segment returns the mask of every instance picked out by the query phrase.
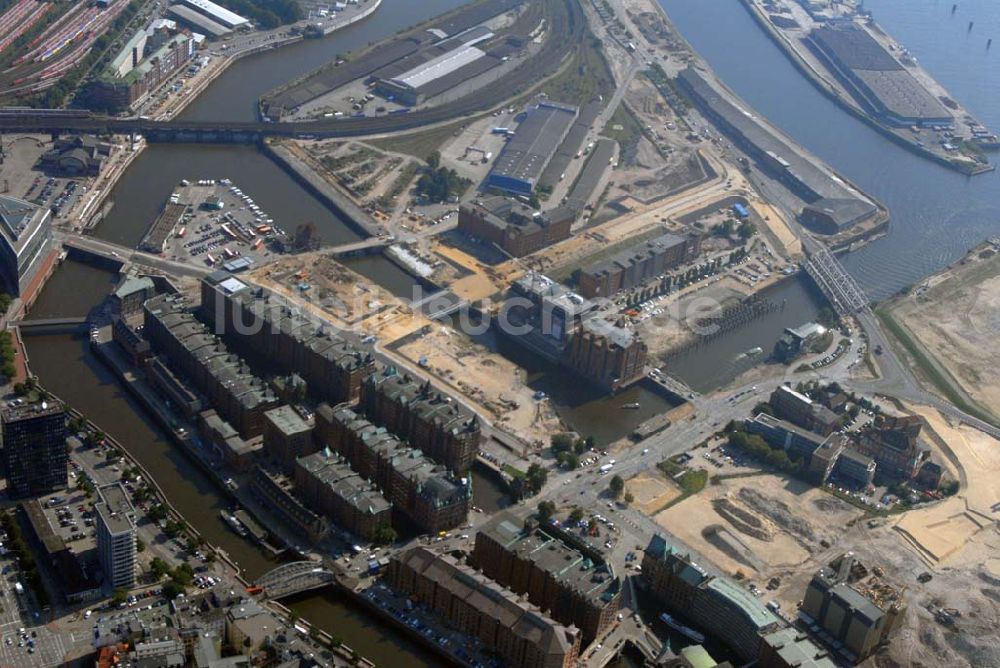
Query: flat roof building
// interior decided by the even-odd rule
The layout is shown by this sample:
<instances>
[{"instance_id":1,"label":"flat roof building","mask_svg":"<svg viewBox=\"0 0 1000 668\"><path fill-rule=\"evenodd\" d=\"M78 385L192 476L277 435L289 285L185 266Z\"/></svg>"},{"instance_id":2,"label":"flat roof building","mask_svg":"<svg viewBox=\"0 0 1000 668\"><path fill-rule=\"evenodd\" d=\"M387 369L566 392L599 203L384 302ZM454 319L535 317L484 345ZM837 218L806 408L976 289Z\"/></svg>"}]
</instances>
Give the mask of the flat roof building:
<instances>
[{"instance_id":1,"label":"flat roof building","mask_svg":"<svg viewBox=\"0 0 1000 668\"><path fill-rule=\"evenodd\" d=\"M809 204L822 200L857 200L860 204L849 209L838 207L838 211L848 211L855 222L874 216L878 210L874 204L838 177L818 166L812 157L803 154L785 138L769 128L762 119L731 99L718 88L716 83L691 66L679 73L678 81L702 111L756 160L782 181L788 189ZM838 218L835 224L841 229L846 222ZM857 214L862 211L868 212L863 216Z\"/></svg>"},{"instance_id":2,"label":"flat roof building","mask_svg":"<svg viewBox=\"0 0 1000 668\"><path fill-rule=\"evenodd\" d=\"M181 0L184 5L188 6L197 12L226 27L232 29L243 27L249 25L249 20L209 0Z\"/></svg>"},{"instance_id":3,"label":"flat roof building","mask_svg":"<svg viewBox=\"0 0 1000 668\"><path fill-rule=\"evenodd\" d=\"M168 7L168 12L178 20L199 32L206 33L209 37L218 38L233 32L231 29L194 10L186 5L175 4Z\"/></svg>"},{"instance_id":4,"label":"flat roof building","mask_svg":"<svg viewBox=\"0 0 1000 668\"><path fill-rule=\"evenodd\" d=\"M855 581L852 567L855 561L853 554L847 553L833 561L831 566L819 569L806 587L799 613L806 623L824 635L828 634L832 645L844 659L851 663L859 663L872 654L887 637L902 616L904 607L898 593L881 582L870 588L863 581Z\"/></svg>"},{"instance_id":5,"label":"flat roof building","mask_svg":"<svg viewBox=\"0 0 1000 668\"><path fill-rule=\"evenodd\" d=\"M67 433L65 410L64 405L52 400L4 408L0 425L0 442L7 480L7 494L10 499L41 496L67 487L68 476Z\"/></svg>"},{"instance_id":6,"label":"flat roof building","mask_svg":"<svg viewBox=\"0 0 1000 668\"><path fill-rule=\"evenodd\" d=\"M297 458L303 457L317 451L312 436L313 425L302 417L292 406L283 405L264 412L263 444L265 452L272 457L287 471L291 471Z\"/></svg>"},{"instance_id":7,"label":"flat roof building","mask_svg":"<svg viewBox=\"0 0 1000 668\"><path fill-rule=\"evenodd\" d=\"M430 86L435 82L454 76L463 69L486 57L486 53L474 45L466 43L430 59L392 78L379 80L378 89L380 94L396 97L405 104L413 105L423 101Z\"/></svg>"},{"instance_id":8,"label":"flat roof building","mask_svg":"<svg viewBox=\"0 0 1000 668\"><path fill-rule=\"evenodd\" d=\"M955 120L947 108L863 27L853 22L837 22L825 24L813 30L805 41L823 60L861 106L888 124L904 127L915 124L921 125L951 123Z\"/></svg>"},{"instance_id":9,"label":"flat roof building","mask_svg":"<svg viewBox=\"0 0 1000 668\"><path fill-rule=\"evenodd\" d=\"M37 206L26 201L5 195L0 195L0 272L7 289L12 296L20 296L28 288L48 254L51 244L51 213L50 208Z\"/></svg>"},{"instance_id":10,"label":"flat roof building","mask_svg":"<svg viewBox=\"0 0 1000 668\"><path fill-rule=\"evenodd\" d=\"M838 664L830 656L829 652L813 643L805 633L793 628L785 628L766 635L763 639L759 664L761 668L837 668Z\"/></svg>"},{"instance_id":11,"label":"flat roof building","mask_svg":"<svg viewBox=\"0 0 1000 668\"><path fill-rule=\"evenodd\" d=\"M487 187L519 195L531 195L543 171L570 129L579 113L576 107L550 102L540 102L528 108L514 135L506 144L495 161L486 181Z\"/></svg>"},{"instance_id":12,"label":"flat roof building","mask_svg":"<svg viewBox=\"0 0 1000 668\"><path fill-rule=\"evenodd\" d=\"M124 487L119 483L101 486L98 490L100 501L95 504L97 541L98 556L105 576L106 589L130 589L136 585L136 539L135 510Z\"/></svg>"}]
</instances>

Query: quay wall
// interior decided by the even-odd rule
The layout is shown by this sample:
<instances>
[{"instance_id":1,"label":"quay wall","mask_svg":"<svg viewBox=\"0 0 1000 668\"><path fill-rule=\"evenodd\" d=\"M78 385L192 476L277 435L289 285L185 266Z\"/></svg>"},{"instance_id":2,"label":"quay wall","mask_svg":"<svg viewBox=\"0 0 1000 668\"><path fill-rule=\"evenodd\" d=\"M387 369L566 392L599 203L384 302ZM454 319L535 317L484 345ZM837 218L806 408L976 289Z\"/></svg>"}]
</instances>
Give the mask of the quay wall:
<instances>
[{"instance_id":1,"label":"quay wall","mask_svg":"<svg viewBox=\"0 0 1000 668\"><path fill-rule=\"evenodd\" d=\"M368 237L375 236L381 232L378 227L367 213L325 180L284 146L264 141L261 147L262 151L310 193L340 217L356 231Z\"/></svg>"}]
</instances>

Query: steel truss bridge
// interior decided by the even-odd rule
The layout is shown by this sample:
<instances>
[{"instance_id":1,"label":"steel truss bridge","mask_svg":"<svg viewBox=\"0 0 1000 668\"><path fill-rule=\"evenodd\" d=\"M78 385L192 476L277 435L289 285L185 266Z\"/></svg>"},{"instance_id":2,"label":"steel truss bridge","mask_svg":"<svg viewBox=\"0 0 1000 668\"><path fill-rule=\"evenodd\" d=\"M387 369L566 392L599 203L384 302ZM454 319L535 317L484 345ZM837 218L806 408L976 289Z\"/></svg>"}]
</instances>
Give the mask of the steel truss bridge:
<instances>
[{"instance_id":1,"label":"steel truss bridge","mask_svg":"<svg viewBox=\"0 0 1000 668\"><path fill-rule=\"evenodd\" d=\"M808 259L803 264L803 268L809 275L828 299L836 312L841 316L857 314L867 309L870 304L870 300L862 288L846 270L836 257L825 248L821 247L813 251Z\"/></svg>"},{"instance_id":2,"label":"steel truss bridge","mask_svg":"<svg viewBox=\"0 0 1000 668\"><path fill-rule=\"evenodd\" d=\"M265 574L256 580L255 586L262 588L264 597L271 599L278 599L302 592L329 586L335 583L336 579L334 573L315 561L301 561L283 564Z\"/></svg>"}]
</instances>

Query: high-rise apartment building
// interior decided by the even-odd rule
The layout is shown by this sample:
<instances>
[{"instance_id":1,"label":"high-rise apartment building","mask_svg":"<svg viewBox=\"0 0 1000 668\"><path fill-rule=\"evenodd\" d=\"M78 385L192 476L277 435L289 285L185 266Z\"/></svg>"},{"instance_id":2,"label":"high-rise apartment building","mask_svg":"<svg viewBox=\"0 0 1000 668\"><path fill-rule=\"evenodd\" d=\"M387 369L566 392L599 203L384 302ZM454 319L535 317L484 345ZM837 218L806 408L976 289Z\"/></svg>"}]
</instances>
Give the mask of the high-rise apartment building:
<instances>
[{"instance_id":1,"label":"high-rise apartment building","mask_svg":"<svg viewBox=\"0 0 1000 668\"><path fill-rule=\"evenodd\" d=\"M98 557L104 573L106 587L113 589L131 589L136 583L136 529L134 517L135 511L123 486L119 482L99 487L100 501L95 504Z\"/></svg>"},{"instance_id":2,"label":"high-rise apartment building","mask_svg":"<svg viewBox=\"0 0 1000 668\"><path fill-rule=\"evenodd\" d=\"M67 468L68 458L66 442L67 431L64 408L59 402L42 401L4 409L2 416L2 432L0 436L7 480L8 497L12 499L39 496L67 487Z\"/></svg>"}]
</instances>

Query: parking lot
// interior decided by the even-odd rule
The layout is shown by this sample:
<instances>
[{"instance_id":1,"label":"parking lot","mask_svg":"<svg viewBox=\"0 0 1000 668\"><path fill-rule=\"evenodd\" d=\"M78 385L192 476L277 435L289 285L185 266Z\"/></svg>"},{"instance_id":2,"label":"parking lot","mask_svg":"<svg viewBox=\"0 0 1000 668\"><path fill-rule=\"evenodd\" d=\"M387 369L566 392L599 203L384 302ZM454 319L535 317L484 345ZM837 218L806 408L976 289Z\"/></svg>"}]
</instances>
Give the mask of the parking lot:
<instances>
[{"instance_id":1,"label":"parking lot","mask_svg":"<svg viewBox=\"0 0 1000 668\"><path fill-rule=\"evenodd\" d=\"M185 181L172 193L168 206L184 207L171 229L162 228L157 233L152 229L143 243L153 246L156 251L162 248L162 254L175 260L199 260L210 266L220 265L228 261L245 258L255 263L272 254L270 242L282 235L282 230L274 224L274 220L247 194L227 179L208 179L192 183Z\"/></svg>"},{"instance_id":2,"label":"parking lot","mask_svg":"<svg viewBox=\"0 0 1000 668\"><path fill-rule=\"evenodd\" d=\"M23 199L41 206L51 207L54 216L59 217L63 211L70 210L78 197L87 191L87 187L74 180L47 176L38 173L24 195Z\"/></svg>"}]
</instances>

